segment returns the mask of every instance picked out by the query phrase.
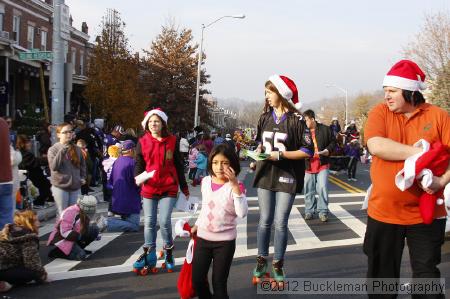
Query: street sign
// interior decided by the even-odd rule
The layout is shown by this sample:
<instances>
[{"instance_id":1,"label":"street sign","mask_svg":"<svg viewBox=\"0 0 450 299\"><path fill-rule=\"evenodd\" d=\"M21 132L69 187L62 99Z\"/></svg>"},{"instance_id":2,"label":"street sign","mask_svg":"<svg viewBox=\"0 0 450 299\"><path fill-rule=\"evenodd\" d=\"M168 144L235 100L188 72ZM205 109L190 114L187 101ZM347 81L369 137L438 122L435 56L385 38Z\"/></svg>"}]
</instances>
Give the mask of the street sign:
<instances>
[{"instance_id":1,"label":"street sign","mask_svg":"<svg viewBox=\"0 0 450 299\"><path fill-rule=\"evenodd\" d=\"M51 51L39 51L35 49L34 49L29 52L18 52L19 60L44 60L44 59L48 60L52 60L53 56Z\"/></svg>"}]
</instances>

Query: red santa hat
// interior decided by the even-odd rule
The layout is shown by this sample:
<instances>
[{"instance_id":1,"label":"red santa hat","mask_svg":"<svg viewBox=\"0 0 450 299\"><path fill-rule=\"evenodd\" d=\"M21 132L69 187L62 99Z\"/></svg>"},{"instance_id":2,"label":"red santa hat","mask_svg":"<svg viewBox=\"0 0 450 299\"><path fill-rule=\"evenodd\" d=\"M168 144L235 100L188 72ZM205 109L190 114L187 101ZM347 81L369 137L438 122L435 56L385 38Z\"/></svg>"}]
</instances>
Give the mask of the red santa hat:
<instances>
[{"instance_id":1,"label":"red santa hat","mask_svg":"<svg viewBox=\"0 0 450 299\"><path fill-rule=\"evenodd\" d=\"M281 96L289 101L291 105L293 105L297 110L301 110L302 105L299 101L298 96L298 91L294 81L285 76L279 75L273 75L269 77L269 81L270 81L274 84Z\"/></svg>"},{"instance_id":2,"label":"red santa hat","mask_svg":"<svg viewBox=\"0 0 450 299\"><path fill-rule=\"evenodd\" d=\"M168 120L168 116L159 108L156 108L149 111L144 112L144 119L141 123L142 126L145 131L146 127L146 126L149 119L152 115L158 115L166 124Z\"/></svg>"},{"instance_id":3,"label":"red santa hat","mask_svg":"<svg viewBox=\"0 0 450 299\"><path fill-rule=\"evenodd\" d=\"M405 90L413 91L417 91L426 89L425 78L424 72L420 69L418 65L412 61L408 60L401 60L394 65L389 71L384 78L383 82L383 86L390 86L398 88Z\"/></svg>"}]
</instances>

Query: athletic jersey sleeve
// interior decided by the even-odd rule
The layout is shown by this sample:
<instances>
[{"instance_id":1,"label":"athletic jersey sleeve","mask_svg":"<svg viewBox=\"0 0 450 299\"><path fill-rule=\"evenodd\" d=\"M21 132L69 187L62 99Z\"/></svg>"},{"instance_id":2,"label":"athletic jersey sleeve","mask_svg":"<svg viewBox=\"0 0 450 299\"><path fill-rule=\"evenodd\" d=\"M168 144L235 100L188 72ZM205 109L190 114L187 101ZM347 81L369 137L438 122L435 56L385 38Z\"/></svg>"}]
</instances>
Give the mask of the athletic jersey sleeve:
<instances>
[{"instance_id":1,"label":"athletic jersey sleeve","mask_svg":"<svg viewBox=\"0 0 450 299\"><path fill-rule=\"evenodd\" d=\"M297 131L297 136L300 138L299 143L300 145L299 150L304 152L311 156L313 156L314 152L314 147L311 135L309 130L306 130L306 123L301 119L298 120Z\"/></svg>"}]
</instances>

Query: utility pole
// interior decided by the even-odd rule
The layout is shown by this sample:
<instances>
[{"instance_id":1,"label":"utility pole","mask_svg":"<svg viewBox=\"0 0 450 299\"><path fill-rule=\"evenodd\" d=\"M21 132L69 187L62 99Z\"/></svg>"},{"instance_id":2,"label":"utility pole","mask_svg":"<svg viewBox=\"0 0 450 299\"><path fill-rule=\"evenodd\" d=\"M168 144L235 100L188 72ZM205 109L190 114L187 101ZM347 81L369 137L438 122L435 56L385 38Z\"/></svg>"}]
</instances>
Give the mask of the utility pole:
<instances>
[{"instance_id":1,"label":"utility pole","mask_svg":"<svg viewBox=\"0 0 450 299\"><path fill-rule=\"evenodd\" d=\"M65 7L64 0L54 0L53 29L52 43L53 59L51 67L51 80L52 78L51 87L52 92L51 113L51 123L55 125L63 122L64 110L64 53L64 41L62 35L62 9Z\"/></svg>"}]
</instances>

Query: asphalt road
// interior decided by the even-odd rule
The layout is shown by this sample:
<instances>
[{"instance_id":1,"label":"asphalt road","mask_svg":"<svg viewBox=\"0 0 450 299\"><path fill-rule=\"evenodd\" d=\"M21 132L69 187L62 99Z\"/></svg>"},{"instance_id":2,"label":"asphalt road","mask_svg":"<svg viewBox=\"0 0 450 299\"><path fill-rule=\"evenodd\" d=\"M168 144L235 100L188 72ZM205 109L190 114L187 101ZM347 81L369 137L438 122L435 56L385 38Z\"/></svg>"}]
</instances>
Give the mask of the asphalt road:
<instances>
[{"instance_id":1,"label":"asphalt road","mask_svg":"<svg viewBox=\"0 0 450 299\"><path fill-rule=\"evenodd\" d=\"M131 272L132 264L140 254L143 241L143 232L133 233L104 233L101 241L95 242L88 247L94 252L88 261L78 262L47 258L48 249L44 246L54 221L53 219L43 223L40 233L41 241L41 258L47 269L51 282L41 285L30 285L16 288L3 295L12 298L179 298L176 286L179 272L189 239L175 239L176 269L174 273L161 272L144 277L138 276ZM323 223L316 219L304 221L304 204L302 196L297 196L289 221L289 235L287 253L285 259L285 270L288 278L295 279L304 278L365 278L366 258L362 251L362 245L367 214L360 209L364 196L364 192L370 184L368 166L359 164L357 176L358 182L348 181L344 172L330 175L330 217L328 223ZM247 195L249 202L249 212L247 218L239 223L238 232L237 247L228 282L230 298L254 298L257 294L257 289L251 283L251 273L255 264L256 250L256 230L258 219L258 208L255 189L251 188L253 174L248 172L247 162L243 162L244 169L240 176L247 188ZM302 297L327 298L365 298L365 295L312 295L304 294L276 295L272 293L264 297L285 298ZM441 268L442 277L450 277L450 244L446 242L443 247ZM402 277L410 277L409 257L405 247L402 265ZM183 212L174 212L173 223L180 218L188 219L192 224L196 217ZM106 205L102 203L97 211L105 213ZM198 186L190 192L195 195L199 194ZM450 287L446 287L447 293L450 293Z\"/></svg>"}]
</instances>

